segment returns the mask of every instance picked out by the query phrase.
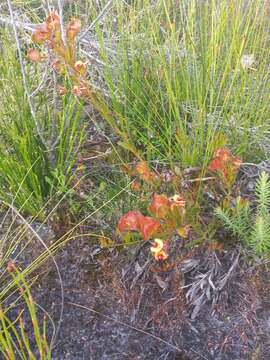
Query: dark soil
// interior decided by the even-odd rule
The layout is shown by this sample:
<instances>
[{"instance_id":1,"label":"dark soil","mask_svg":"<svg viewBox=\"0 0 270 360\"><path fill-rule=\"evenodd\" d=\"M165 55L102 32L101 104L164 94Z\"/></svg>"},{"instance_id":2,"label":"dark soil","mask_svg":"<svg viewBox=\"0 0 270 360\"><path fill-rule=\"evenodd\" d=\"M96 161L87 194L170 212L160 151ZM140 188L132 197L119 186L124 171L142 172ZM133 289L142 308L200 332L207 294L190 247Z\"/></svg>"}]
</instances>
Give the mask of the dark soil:
<instances>
[{"instance_id":1,"label":"dark soil","mask_svg":"<svg viewBox=\"0 0 270 360\"><path fill-rule=\"evenodd\" d=\"M61 273L64 292L64 308L63 317L59 323L62 302L60 281L53 263L49 261L40 269L45 273L40 277L38 285L33 288L34 299L52 315L56 326L60 324L60 330L54 344L52 360L123 360L127 359L138 360L270 360L270 271L267 261L249 261L248 254L243 253L243 249L228 245L214 248L206 243L188 248L181 239L176 237L170 244L170 256L167 264L157 264L149 255L149 242L136 247L107 249L101 248L95 239L88 237L82 237L70 241L57 253L56 260ZM40 235L49 246L53 240L53 232L43 224L39 231L44 231ZM245 174L241 181L244 189L248 190L249 177ZM23 261L30 262L35 253L35 244L31 252ZM56 228L57 238L68 229ZM92 227L97 224L83 224ZM63 208L63 218L67 217Z\"/></svg>"},{"instance_id":2,"label":"dark soil","mask_svg":"<svg viewBox=\"0 0 270 360\"><path fill-rule=\"evenodd\" d=\"M261 360L270 358L270 331L269 272L265 264L250 268L245 266L241 256L235 251L213 251L201 246L180 257L178 263L171 261L170 266L157 267L149 257L147 248L142 248L133 254L115 251L101 250L93 244L91 239L82 239L70 243L58 253L57 261L61 271L64 290L64 313L60 329L53 352L53 360L108 359L190 359L235 360L256 359ZM61 306L61 294L56 272L52 268L36 290L35 300L49 311L57 324ZM221 283L224 287L219 290Z\"/></svg>"}]
</instances>

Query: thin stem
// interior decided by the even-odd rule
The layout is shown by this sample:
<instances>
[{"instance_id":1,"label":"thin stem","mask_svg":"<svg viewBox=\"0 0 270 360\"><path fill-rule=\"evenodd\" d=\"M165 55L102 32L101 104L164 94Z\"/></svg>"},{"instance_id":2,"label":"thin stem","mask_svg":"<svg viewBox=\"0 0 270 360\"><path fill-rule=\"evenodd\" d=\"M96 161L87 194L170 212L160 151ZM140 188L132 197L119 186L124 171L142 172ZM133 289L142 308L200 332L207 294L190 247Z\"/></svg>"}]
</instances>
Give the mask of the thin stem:
<instances>
[{"instance_id":1,"label":"thin stem","mask_svg":"<svg viewBox=\"0 0 270 360\"><path fill-rule=\"evenodd\" d=\"M65 48L67 45L66 36L64 27L63 14L63 7L62 0L57 0L58 7L60 20L61 35Z\"/></svg>"}]
</instances>

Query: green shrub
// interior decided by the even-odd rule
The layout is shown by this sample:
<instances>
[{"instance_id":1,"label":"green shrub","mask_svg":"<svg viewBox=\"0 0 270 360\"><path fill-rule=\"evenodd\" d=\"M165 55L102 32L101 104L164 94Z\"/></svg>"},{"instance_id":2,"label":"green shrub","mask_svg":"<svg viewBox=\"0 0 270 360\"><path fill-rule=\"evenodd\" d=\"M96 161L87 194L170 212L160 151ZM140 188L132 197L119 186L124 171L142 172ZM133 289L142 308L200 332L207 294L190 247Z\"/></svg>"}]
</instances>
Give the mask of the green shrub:
<instances>
[{"instance_id":1,"label":"green shrub","mask_svg":"<svg viewBox=\"0 0 270 360\"><path fill-rule=\"evenodd\" d=\"M270 182L269 175L263 171L257 181L255 195L256 195L257 203L255 212L251 211L251 206L249 202L244 200L239 197L236 200L236 206L232 209L223 209L219 206L215 211L215 213L220 220L224 223L225 227L246 244L259 254L268 254L270 250Z\"/></svg>"}]
</instances>

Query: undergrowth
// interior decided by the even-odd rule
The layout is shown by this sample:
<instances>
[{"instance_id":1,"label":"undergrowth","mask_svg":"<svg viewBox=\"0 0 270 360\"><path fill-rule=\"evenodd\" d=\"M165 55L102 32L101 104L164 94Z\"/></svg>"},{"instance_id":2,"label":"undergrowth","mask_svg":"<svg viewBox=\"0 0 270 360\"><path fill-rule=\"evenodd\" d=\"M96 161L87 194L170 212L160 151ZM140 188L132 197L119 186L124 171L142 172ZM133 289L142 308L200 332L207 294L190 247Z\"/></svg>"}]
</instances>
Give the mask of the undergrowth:
<instances>
[{"instance_id":1,"label":"undergrowth","mask_svg":"<svg viewBox=\"0 0 270 360\"><path fill-rule=\"evenodd\" d=\"M223 209L219 207L214 211L218 218L222 221L226 228L230 231L258 254L263 255L268 254L270 249L270 203L270 183L269 174L262 172L256 184L255 197L256 195L256 207L255 212L252 208L250 202L239 197L236 198L234 207L230 209Z\"/></svg>"}]
</instances>

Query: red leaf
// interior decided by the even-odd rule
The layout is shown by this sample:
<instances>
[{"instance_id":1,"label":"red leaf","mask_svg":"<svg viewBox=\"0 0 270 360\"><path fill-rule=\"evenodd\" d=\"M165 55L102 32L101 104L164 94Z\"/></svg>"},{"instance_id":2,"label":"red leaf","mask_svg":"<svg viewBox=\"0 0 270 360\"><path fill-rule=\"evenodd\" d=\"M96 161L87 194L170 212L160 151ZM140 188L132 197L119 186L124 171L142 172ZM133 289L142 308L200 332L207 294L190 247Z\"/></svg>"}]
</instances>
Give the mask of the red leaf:
<instances>
[{"instance_id":1,"label":"red leaf","mask_svg":"<svg viewBox=\"0 0 270 360\"><path fill-rule=\"evenodd\" d=\"M153 196L153 198L151 203L149 207L149 209L154 215L154 216L158 218L165 218L169 210L169 200L166 195L162 194L159 194L161 195L155 193Z\"/></svg>"},{"instance_id":2,"label":"red leaf","mask_svg":"<svg viewBox=\"0 0 270 360\"><path fill-rule=\"evenodd\" d=\"M224 170L224 165L225 165L223 161L218 157L217 157L212 160L211 161L208 166L209 170L213 171L220 170Z\"/></svg>"},{"instance_id":3,"label":"red leaf","mask_svg":"<svg viewBox=\"0 0 270 360\"><path fill-rule=\"evenodd\" d=\"M140 220L139 231L140 229L141 234L145 240L148 240L152 235L156 233L156 232L160 226L160 224L159 220L156 219L151 217L145 216L143 216Z\"/></svg>"},{"instance_id":4,"label":"red leaf","mask_svg":"<svg viewBox=\"0 0 270 360\"><path fill-rule=\"evenodd\" d=\"M215 157L219 158L222 162L226 162L230 159L232 155L230 150L229 149L224 147L225 148L220 148L216 149L215 153Z\"/></svg>"},{"instance_id":5,"label":"red leaf","mask_svg":"<svg viewBox=\"0 0 270 360\"><path fill-rule=\"evenodd\" d=\"M158 178L157 174L156 174L150 170L146 162L145 161L141 161L141 162L137 164L136 169L136 170L140 176L140 178L146 182L151 183L157 180Z\"/></svg>"},{"instance_id":6,"label":"red leaf","mask_svg":"<svg viewBox=\"0 0 270 360\"><path fill-rule=\"evenodd\" d=\"M144 218L140 211L130 211L121 217L118 223L117 228L118 228L120 232L129 231L139 231L140 229L141 219Z\"/></svg>"}]
</instances>

